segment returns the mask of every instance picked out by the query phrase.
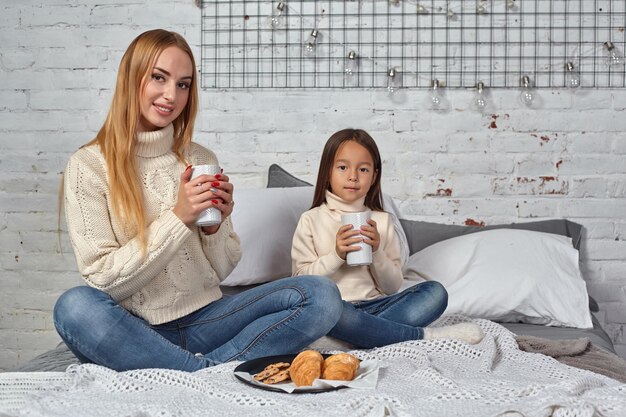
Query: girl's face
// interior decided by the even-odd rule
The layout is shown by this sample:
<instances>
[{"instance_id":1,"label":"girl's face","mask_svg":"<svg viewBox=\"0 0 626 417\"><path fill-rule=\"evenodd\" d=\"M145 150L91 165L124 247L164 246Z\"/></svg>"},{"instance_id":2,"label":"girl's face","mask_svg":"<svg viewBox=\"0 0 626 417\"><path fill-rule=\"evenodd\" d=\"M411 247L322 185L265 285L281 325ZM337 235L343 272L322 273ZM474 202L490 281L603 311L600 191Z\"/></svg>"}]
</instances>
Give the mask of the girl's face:
<instances>
[{"instance_id":1,"label":"girl's face","mask_svg":"<svg viewBox=\"0 0 626 417\"><path fill-rule=\"evenodd\" d=\"M376 175L373 159L367 148L359 144L352 139L341 144L336 152L330 176L330 185L332 193L349 202L353 202L367 195L370 188L374 182Z\"/></svg>"},{"instance_id":2,"label":"girl's face","mask_svg":"<svg viewBox=\"0 0 626 417\"><path fill-rule=\"evenodd\" d=\"M173 122L183 111L187 103L194 70L189 56L182 50L174 45L162 51L155 62L148 80L140 96L141 115L138 128L139 132L154 131L162 128Z\"/></svg>"}]
</instances>

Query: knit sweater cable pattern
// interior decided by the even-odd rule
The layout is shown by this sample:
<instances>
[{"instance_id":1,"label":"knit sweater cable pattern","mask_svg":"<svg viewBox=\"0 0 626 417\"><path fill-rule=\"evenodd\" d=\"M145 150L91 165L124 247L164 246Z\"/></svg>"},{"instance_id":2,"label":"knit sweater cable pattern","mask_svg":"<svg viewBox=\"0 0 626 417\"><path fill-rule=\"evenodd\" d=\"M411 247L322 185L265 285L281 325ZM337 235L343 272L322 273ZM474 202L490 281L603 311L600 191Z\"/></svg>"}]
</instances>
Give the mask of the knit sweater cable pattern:
<instances>
[{"instance_id":1,"label":"knit sweater cable pattern","mask_svg":"<svg viewBox=\"0 0 626 417\"><path fill-rule=\"evenodd\" d=\"M206 237L196 225L189 228L171 211L177 198L181 175L185 167L172 150L174 128L170 125L161 130L137 133L137 167L142 187L146 219L147 253L143 256L139 240L129 229L124 221L114 215L107 179L107 166L98 144L83 147L71 156L65 171L64 203L69 235L76 257L78 268L87 284L108 293L126 309L153 324L161 324L184 316L222 297L219 285L235 267L241 256L240 242L228 217L216 233ZM218 164L216 156L210 151L194 142L184 156L192 164Z\"/></svg>"},{"instance_id":2,"label":"knit sweater cable pattern","mask_svg":"<svg viewBox=\"0 0 626 417\"><path fill-rule=\"evenodd\" d=\"M400 244L389 213L380 211L372 211L372 218L376 223L380 238L379 249L373 253L371 266L350 266L336 254L336 234L341 225L341 213L367 211L363 198L351 203L344 200L327 190L325 203L302 214L294 235L292 247L292 272L296 275L313 274L327 276L336 282L344 300L351 301L370 300L395 293L400 287L402 280Z\"/></svg>"}]
</instances>

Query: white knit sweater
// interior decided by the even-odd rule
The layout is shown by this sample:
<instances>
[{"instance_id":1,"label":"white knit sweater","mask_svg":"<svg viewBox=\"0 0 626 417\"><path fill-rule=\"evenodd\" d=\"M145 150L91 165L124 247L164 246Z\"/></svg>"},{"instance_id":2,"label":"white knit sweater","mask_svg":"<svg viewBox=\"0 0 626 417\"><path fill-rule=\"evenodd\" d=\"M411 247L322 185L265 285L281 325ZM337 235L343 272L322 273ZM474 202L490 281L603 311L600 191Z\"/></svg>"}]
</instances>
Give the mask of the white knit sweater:
<instances>
[{"instance_id":1,"label":"white knit sweater","mask_svg":"<svg viewBox=\"0 0 626 417\"><path fill-rule=\"evenodd\" d=\"M312 274L327 276L336 282L343 299L349 301L369 300L397 292L401 285L403 278L401 266L400 244L389 212L372 211L372 218L376 223L380 238L379 249L373 253L371 266L350 266L336 254L336 234L341 225L341 213L366 211L363 198L353 203L349 203L327 190L325 203L302 214L294 235L292 247L292 271L295 275Z\"/></svg>"},{"instance_id":2,"label":"white knit sweater","mask_svg":"<svg viewBox=\"0 0 626 417\"><path fill-rule=\"evenodd\" d=\"M65 187L64 191L66 219L79 270L87 284L108 293L126 309L153 324L165 323L186 315L222 297L219 284L235 267L241 256L239 237L234 233L229 217L214 235L205 236L197 226L189 228L171 211L177 199L180 177L186 166L172 152L174 126L170 125L162 130L137 134L137 165L142 184L146 214L147 256L143 257L138 238L130 234L126 226L114 216L107 178L107 167L98 145L83 147L71 156L65 171ZM213 152L193 142L186 157L190 164L219 164Z\"/></svg>"}]
</instances>

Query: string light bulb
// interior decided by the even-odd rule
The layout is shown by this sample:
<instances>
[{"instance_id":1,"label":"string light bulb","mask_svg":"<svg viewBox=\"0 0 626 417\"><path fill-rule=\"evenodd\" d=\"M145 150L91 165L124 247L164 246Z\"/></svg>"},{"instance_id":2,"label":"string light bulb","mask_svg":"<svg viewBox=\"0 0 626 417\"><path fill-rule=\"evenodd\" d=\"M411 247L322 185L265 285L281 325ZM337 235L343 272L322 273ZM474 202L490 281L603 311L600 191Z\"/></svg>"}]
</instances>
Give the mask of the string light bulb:
<instances>
[{"instance_id":1,"label":"string light bulb","mask_svg":"<svg viewBox=\"0 0 626 417\"><path fill-rule=\"evenodd\" d=\"M358 79L358 56L355 51L351 50L348 54L345 60L344 72L345 74L345 85L354 85Z\"/></svg>"},{"instance_id":2,"label":"string light bulb","mask_svg":"<svg viewBox=\"0 0 626 417\"><path fill-rule=\"evenodd\" d=\"M430 108L433 110L437 110L442 111L448 109L447 102L441 93L441 89L444 84L437 79L433 79L431 83L431 91L429 99Z\"/></svg>"},{"instance_id":3,"label":"string light bulb","mask_svg":"<svg viewBox=\"0 0 626 417\"><path fill-rule=\"evenodd\" d=\"M398 74L395 68L390 68L387 72L387 91L389 96L391 96L395 95L397 91L400 87L400 79Z\"/></svg>"},{"instance_id":4,"label":"string light bulb","mask_svg":"<svg viewBox=\"0 0 626 417\"><path fill-rule=\"evenodd\" d=\"M566 83L567 87L574 89L579 87L581 82L580 78L580 74L578 70L574 66L573 62L568 62L564 65L567 73L567 78Z\"/></svg>"},{"instance_id":5,"label":"string light bulb","mask_svg":"<svg viewBox=\"0 0 626 417\"><path fill-rule=\"evenodd\" d=\"M318 30L317 29L313 29L304 45L304 54L308 56L313 56L316 54L317 48L317 42L319 34Z\"/></svg>"},{"instance_id":6,"label":"string light bulb","mask_svg":"<svg viewBox=\"0 0 626 417\"><path fill-rule=\"evenodd\" d=\"M520 100L524 105L528 107L532 107L535 101L535 96L530 79L527 75L521 76L520 83L521 90L520 93Z\"/></svg>"},{"instance_id":7,"label":"string light bulb","mask_svg":"<svg viewBox=\"0 0 626 417\"><path fill-rule=\"evenodd\" d=\"M514 0L507 0L506 3L506 7L508 10L512 10L514 9L516 5L516 1Z\"/></svg>"},{"instance_id":8,"label":"string light bulb","mask_svg":"<svg viewBox=\"0 0 626 417\"><path fill-rule=\"evenodd\" d=\"M611 41L604 42L604 48L607 58L607 63L609 67L614 68L620 66L624 63L624 59L618 52L615 46Z\"/></svg>"},{"instance_id":9,"label":"string light bulb","mask_svg":"<svg viewBox=\"0 0 626 417\"><path fill-rule=\"evenodd\" d=\"M476 85L476 92L473 100L474 106L479 112L483 112L487 108L488 104L485 94L484 87L484 83L480 80Z\"/></svg>"},{"instance_id":10,"label":"string light bulb","mask_svg":"<svg viewBox=\"0 0 626 417\"><path fill-rule=\"evenodd\" d=\"M486 3L483 1L479 1L481 2L477 3L476 10L477 14L486 14L487 12Z\"/></svg>"},{"instance_id":11,"label":"string light bulb","mask_svg":"<svg viewBox=\"0 0 626 417\"><path fill-rule=\"evenodd\" d=\"M417 5L417 9L416 10L417 14L428 14L428 9L422 5L418 3Z\"/></svg>"},{"instance_id":12,"label":"string light bulb","mask_svg":"<svg viewBox=\"0 0 626 417\"><path fill-rule=\"evenodd\" d=\"M268 21L269 25L272 29L277 29L283 27L285 18L284 15L286 11L286 6L285 2L278 2L277 6L272 12L272 14L268 17Z\"/></svg>"},{"instance_id":13,"label":"string light bulb","mask_svg":"<svg viewBox=\"0 0 626 417\"><path fill-rule=\"evenodd\" d=\"M357 69L357 56L356 52L351 50L348 54L345 63L345 68L344 70L347 75L352 75L356 73Z\"/></svg>"}]
</instances>

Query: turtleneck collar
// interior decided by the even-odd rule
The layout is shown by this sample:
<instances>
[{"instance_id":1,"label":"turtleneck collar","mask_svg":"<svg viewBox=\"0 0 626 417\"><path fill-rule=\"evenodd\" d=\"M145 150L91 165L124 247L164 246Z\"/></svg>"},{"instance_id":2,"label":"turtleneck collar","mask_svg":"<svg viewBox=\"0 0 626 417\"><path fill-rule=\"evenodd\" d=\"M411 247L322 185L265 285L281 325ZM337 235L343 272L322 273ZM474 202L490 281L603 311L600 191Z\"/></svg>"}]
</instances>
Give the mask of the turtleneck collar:
<instances>
[{"instance_id":1,"label":"turtleneck collar","mask_svg":"<svg viewBox=\"0 0 626 417\"><path fill-rule=\"evenodd\" d=\"M343 199L338 196L327 190L326 193L326 203L328 207L331 211L350 212L361 212L367 210L364 204L365 196L353 202L349 202Z\"/></svg>"},{"instance_id":2,"label":"turtleneck collar","mask_svg":"<svg viewBox=\"0 0 626 417\"><path fill-rule=\"evenodd\" d=\"M147 158L158 157L170 152L171 152L174 141L173 132L174 134L174 129L173 124L171 124L160 130L145 132L138 132L136 136L137 140L136 152L137 156Z\"/></svg>"}]
</instances>

